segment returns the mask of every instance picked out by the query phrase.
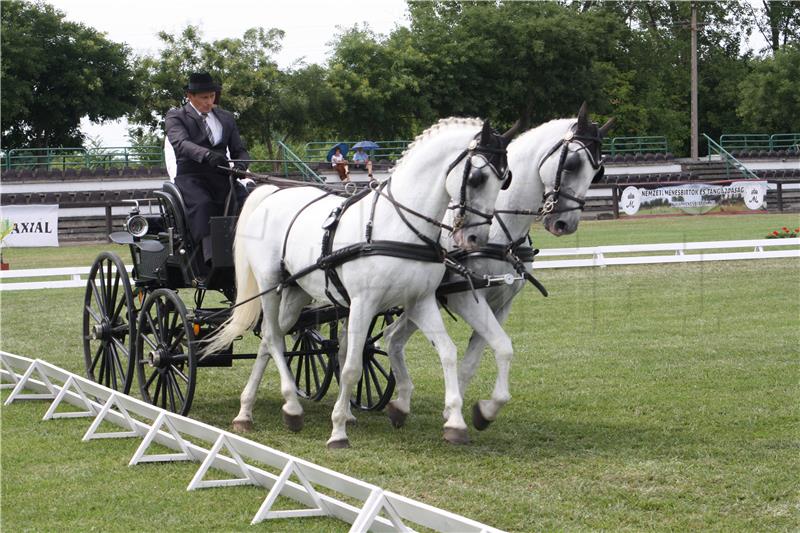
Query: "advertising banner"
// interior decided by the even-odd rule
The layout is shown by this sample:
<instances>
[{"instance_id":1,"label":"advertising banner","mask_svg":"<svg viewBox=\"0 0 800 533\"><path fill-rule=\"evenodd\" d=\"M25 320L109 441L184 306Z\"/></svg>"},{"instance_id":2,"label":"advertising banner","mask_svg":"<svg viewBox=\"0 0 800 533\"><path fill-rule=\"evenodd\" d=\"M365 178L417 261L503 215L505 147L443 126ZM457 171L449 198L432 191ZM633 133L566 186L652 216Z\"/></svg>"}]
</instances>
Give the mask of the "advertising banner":
<instances>
[{"instance_id":1,"label":"advertising banner","mask_svg":"<svg viewBox=\"0 0 800 533\"><path fill-rule=\"evenodd\" d=\"M58 215L59 205L54 205L36 205L0 206L0 220L8 219L12 226L11 232L3 242L3 246L16 247L59 247L58 236Z\"/></svg>"},{"instance_id":2,"label":"advertising banner","mask_svg":"<svg viewBox=\"0 0 800 533\"><path fill-rule=\"evenodd\" d=\"M733 212L762 211L766 209L767 181L747 180L749 181L730 181L706 183L687 183L670 186L629 186L622 190L619 202L620 216L679 214L703 214L713 212Z\"/></svg>"}]
</instances>

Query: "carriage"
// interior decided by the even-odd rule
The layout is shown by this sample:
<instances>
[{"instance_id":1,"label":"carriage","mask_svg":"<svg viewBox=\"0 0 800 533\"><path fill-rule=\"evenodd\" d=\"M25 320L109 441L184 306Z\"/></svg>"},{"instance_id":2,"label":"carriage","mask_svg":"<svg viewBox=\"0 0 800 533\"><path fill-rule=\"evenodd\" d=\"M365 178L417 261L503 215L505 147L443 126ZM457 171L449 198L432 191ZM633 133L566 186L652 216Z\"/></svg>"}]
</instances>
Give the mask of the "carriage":
<instances>
[{"instance_id":1,"label":"carriage","mask_svg":"<svg viewBox=\"0 0 800 533\"><path fill-rule=\"evenodd\" d=\"M129 246L133 266L130 276L119 254L107 251L98 255L91 268L86 287L83 312L84 356L87 374L93 380L128 394L135 380L142 398L150 403L183 415L189 413L195 393L198 367L230 367L236 359L255 359L256 353L235 353L232 346L214 353L201 355L201 342L230 316L230 303L235 300L234 269L231 250L237 216L224 216L211 218L212 266L206 276L200 276L201 267L196 258L198 246L192 239L186 223L186 211L179 189L170 180L148 200L134 200L123 230L108 235L114 243ZM338 378L338 323L347 310L330 305L306 309L288 334L286 358L294 375L298 393L301 397L317 401L324 397L332 381ZM383 330L402 310L394 307L374 317L363 352L364 372L351 403L362 410L381 410L391 398L395 381L379 342ZM190 294L193 305L187 305L181 295ZM207 303L222 298L222 303Z\"/></svg>"}]
</instances>

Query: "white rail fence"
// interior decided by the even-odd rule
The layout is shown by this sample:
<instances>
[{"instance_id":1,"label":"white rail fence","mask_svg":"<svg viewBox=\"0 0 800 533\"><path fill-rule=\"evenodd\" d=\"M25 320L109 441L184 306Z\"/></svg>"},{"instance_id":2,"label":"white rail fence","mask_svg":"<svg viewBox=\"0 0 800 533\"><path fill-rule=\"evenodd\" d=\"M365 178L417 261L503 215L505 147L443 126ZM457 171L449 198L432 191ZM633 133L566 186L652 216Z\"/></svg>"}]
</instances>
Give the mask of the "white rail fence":
<instances>
[{"instance_id":1,"label":"white rail fence","mask_svg":"<svg viewBox=\"0 0 800 533\"><path fill-rule=\"evenodd\" d=\"M672 263L706 261L744 260L786 258L800 258L800 239L796 238L786 239L764 239L631 245L620 245L574 248L542 249L533 265L535 269L645 264ZM38 289L84 287L90 266L59 268L0 271L0 291ZM21 279L29 280L42 277L54 277L69 278L57 280L9 282L8 280ZM653 252L671 252L667 255L628 255ZM560 259L561 257L588 256L580 259ZM722 253L718 250L729 250Z\"/></svg>"},{"instance_id":2,"label":"white rail fence","mask_svg":"<svg viewBox=\"0 0 800 533\"><path fill-rule=\"evenodd\" d=\"M82 441L107 438L141 438L141 443L129 462L130 466L148 462L195 461L201 464L187 487L188 491L212 487L251 485L265 487L266 497L250 523L254 524L267 520L321 516L334 517L351 524L351 532L376 531L412 531L407 524L412 523L438 531L479 532L495 532L499 530L475 521L402 496L206 424L162 409L108 388L39 359L35 360L0 351L0 387L13 389L5 401L6 406L20 400L51 400L43 420L84 417L93 419ZM292 499L306 507L293 510L271 510L279 495ZM168 454L146 454L153 442L176 451ZM235 479L211 479L207 477L211 468L233 475ZM123 431L97 432L104 421L121 427ZM360 507L337 499L337 493L363 503ZM248 464L248 459L269 466L270 471ZM189 441L186 437L209 444L207 448ZM69 404L81 410L64 410L63 404Z\"/></svg>"}]
</instances>

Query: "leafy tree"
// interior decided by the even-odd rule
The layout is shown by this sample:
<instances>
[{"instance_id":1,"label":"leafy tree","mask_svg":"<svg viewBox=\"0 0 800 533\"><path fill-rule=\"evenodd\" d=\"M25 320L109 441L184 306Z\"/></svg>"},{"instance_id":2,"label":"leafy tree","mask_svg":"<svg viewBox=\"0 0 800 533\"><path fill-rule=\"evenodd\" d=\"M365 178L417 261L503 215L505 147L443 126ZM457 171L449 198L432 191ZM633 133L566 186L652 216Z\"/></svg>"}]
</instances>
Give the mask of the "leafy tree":
<instances>
[{"instance_id":1,"label":"leafy tree","mask_svg":"<svg viewBox=\"0 0 800 533\"><path fill-rule=\"evenodd\" d=\"M412 136L435 119L427 104L426 96L421 89L424 82L420 77L423 58L414 48L411 34L406 28L397 29L389 39L383 40L367 29L363 30L354 27L337 36L327 78L335 94L335 122L340 135L355 138L387 139L408 137Z\"/></svg>"},{"instance_id":2,"label":"leafy tree","mask_svg":"<svg viewBox=\"0 0 800 533\"><path fill-rule=\"evenodd\" d=\"M129 53L127 46L109 41L103 34L81 24L65 21L63 13L42 2L2 2L0 35L2 82L2 140L5 147L80 146L84 140L79 128L81 118L87 116L93 121L120 118L136 104L137 85L128 59Z\"/></svg>"},{"instance_id":3,"label":"leafy tree","mask_svg":"<svg viewBox=\"0 0 800 533\"><path fill-rule=\"evenodd\" d=\"M754 23L759 31L767 41L772 52L777 52L780 48L800 39L800 4L795 0L762 0L761 7L757 9L751 6Z\"/></svg>"},{"instance_id":4,"label":"leafy tree","mask_svg":"<svg viewBox=\"0 0 800 533\"><path fill-rule=\"evenodd\" d=\"M743 126L747 131L767 133L787 133L800 131L800 91L798 91L798 80L800 80L800 46L794 45L781 48L770 58L765 58L756 64L752 72L739 84L739 101L736 114L742 119Z\"/></svg>"}]
</instances>

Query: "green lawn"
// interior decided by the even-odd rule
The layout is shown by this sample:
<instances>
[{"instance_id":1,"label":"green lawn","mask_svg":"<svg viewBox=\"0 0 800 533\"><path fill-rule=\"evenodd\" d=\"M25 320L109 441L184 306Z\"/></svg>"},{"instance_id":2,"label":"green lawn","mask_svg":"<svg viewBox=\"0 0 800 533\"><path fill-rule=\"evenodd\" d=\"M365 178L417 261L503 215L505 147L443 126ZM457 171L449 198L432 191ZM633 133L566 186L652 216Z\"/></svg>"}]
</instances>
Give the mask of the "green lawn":
<instances>
[{"instance_id":1,"label":"green lawn","mask_svg":"<svg viewBox=\"0 0 800 533\"><path fill-rule=\"evenodd\" d=\"M392 429L383 413L363 413L349 433L353 449L333 452L325 449L336 385L320 403L307 403L305 430L293 435L282 427L276 367L269 366L259 395L253 439L409 497L512 531L658 530L793 531L800 529L800 262L791 259L540 271L539 277L552 294L547 300L530 288L517 300L507 327L516 349L511 382L512 400L486 432L471 431L472 444L459 448L441 441L443 390L440 365L428 342L416 334L408 348L408 362L416 388L411 416L403 430ZM125 466L139 442L132 440L79 442L89 423L85 420L40 421L45 403L23 402L2 409L2 530L22 530L255 530L247 524L266 494L252 487L185 492L197 464ZM83 372L80 332L82 289L0 293L1 348L25 356L42 358L76 372ZM687 218L581 224L581 245L672 241L756 238L793 221L771 216ZM249 372L249 362L239 362L231 369L202 369L191 416L220 427L228 427L238 408L238 396ZM291 531L347 531L346 524L322 519L288 521L256 526ZM476 380L467 392L466 406L489 395L494 381L493 357L487 353ZM469 334L462 322L451 323L454 340L463 347ZM576 237L566 237L551 246L574 246ZM252 350L255 339L247 336L239 349Z\"/></svg>"}]
</instances>

